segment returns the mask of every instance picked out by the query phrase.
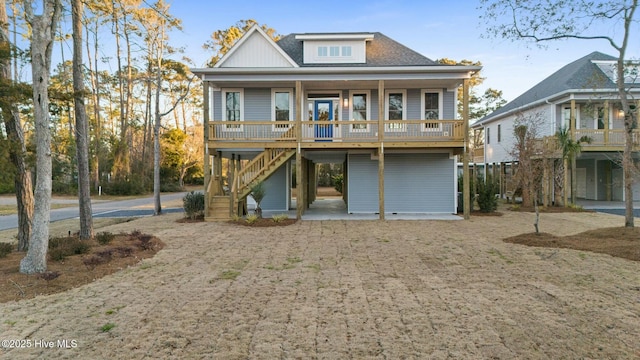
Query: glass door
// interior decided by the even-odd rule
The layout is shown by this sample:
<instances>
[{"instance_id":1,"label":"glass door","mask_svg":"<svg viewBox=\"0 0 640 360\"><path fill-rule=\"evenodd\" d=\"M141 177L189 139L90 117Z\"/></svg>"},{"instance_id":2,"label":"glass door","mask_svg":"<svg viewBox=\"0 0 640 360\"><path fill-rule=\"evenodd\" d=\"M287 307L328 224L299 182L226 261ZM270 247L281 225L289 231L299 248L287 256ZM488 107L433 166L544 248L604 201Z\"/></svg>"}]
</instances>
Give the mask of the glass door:
<instances>
[{"instance_id":1,"label":"glass door","mask_svg":"<svg viewBox=\"0 0 640 360\"><path fill-rule=\"evenodd\" d=\"M316 121L328 122L333 120L333 100L315 100L314 103L313 120ZM330 124L318 124L314 126L314 136L316 141L332 141L333 135L333 126Z\"/></svg>"}]
</instances>

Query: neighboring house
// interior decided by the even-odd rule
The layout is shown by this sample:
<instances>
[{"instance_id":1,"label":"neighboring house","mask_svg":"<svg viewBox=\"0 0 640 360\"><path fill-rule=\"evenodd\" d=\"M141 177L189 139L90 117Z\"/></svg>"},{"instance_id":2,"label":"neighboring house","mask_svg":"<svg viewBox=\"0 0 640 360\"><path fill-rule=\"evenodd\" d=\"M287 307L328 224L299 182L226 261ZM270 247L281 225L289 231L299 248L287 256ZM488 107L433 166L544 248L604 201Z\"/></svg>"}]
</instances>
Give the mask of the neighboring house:
<instances>
[{"instance_id":1,"label":"neighboring house","mask_svg":"<svg viewBox=\"0 0 640 360\"><path fill-rule=\"evenodd\" d=\"M513 124L517 117L534 117L539 119L539 132L541 138L546 137L547 144L553 142L552 136L561 128L569 129L573 140L586 136L591 139L591 143L585 143L578 158L575 171L577 182L576 197L591 200L622 201L624 197L623 172L620 165L624 143L624 118L615 82L616 58L599 52L594 52L565 66L512 101L475 123L472 127L477 130L482 129L484 133L484 145L479 147L474 161L484 163L489 171L499 171L502 181L511 169L506 165L515 160L508 154L513 147ZM640 93L640 81L635 67L627 69L629 75L626 79L632 109L636 108ZM636 182L634 190L634 200L640 200L640 184ZM638 143L640 133L634 129L635 150L639 150ZM634 159L639 157L636 151Z\"/></svg>"},{"instance_id":2,"label":"neighboring house","mask_svg":"<svg viewBox=\"0 0 640 360\"><path fill-rule=\"evenodd\" d=\"M457 192L456 157L463 153L468 114L456 114L457 89L481 67L442 65L417 53L380 33L311 33L287 35L275 42L255 25L213 67L191 70L203 80L205 141L207 160L205 164L206 219L223 219L243 212L245 200L252 184L264 180L267 190L260 207L266 211L286 211L292 208L292 184L297 183L295 194L298 219L316 198L316 163L338 163L344 165L344 199L348 213L379 213L382 219L385 213L456 213ZM229 159L231 163L228 179L223 178L221 158Z\"/></svg>"}]
</instances>

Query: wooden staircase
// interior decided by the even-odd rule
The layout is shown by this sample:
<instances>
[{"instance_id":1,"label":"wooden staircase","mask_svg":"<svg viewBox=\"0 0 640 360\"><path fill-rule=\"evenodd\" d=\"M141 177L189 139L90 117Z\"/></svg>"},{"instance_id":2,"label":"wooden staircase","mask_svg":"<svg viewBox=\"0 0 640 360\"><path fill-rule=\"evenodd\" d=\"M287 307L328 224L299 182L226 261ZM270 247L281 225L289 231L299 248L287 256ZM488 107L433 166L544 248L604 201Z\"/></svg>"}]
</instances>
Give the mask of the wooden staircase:
<instances>
[{"instance_id":1,"label":"wooden staircase","mask_svg":"<svg viewBox=\"0 0 640 360\"><path fill-rule=\"evenodd\" d=\"M241 216L240 205L250 193L252 187L260 182L267 180L271 175L283 165L296 153L296 149L267 149L252 160L242 169L236 174L231 193L233 204L233 212Z\"/></svg>"}]
</instances>

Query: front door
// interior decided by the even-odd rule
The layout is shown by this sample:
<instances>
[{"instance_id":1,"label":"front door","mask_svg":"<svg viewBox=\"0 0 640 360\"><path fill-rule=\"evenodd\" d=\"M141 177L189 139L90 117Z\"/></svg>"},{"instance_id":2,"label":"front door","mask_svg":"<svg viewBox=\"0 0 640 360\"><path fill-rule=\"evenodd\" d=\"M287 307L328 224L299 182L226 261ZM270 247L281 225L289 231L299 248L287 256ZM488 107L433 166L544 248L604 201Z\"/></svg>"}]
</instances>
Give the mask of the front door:
<instances>
[{"instance_id":1,"label":"front door","mask_svg":"<svg viewBox=\"0 0 640 360\"><path fill-rule=\"evenodd\" d=\"M333 120L333 100L314 100L314 121L318 121L327 122ZM333 128L331 124L325 124L318 124L314 126L314 136L317 141L332 141L333 135Z\"/></svg>"}]
</instances>

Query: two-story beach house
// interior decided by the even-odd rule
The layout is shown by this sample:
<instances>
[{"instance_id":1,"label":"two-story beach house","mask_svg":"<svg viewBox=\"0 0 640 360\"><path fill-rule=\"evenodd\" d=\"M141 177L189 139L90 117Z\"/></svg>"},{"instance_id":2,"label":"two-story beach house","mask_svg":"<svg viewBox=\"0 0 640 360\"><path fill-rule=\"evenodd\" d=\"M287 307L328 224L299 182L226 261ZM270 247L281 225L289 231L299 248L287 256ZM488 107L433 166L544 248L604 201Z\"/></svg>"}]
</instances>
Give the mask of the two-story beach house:
<instances>
[{"instance_id":1,"label":"two-story beach house","mask_svg":"<svg viewBox=\"0 0 640 360\"><path fill-rule=\"evenodd\" d=\"M513 125L518 117L536 117L540 119L539 135L546 145L541 145L541 149L557 143L552 137L561 128L568 129L573 141L587 136L592 142L583 144L581 153L577 159L574 174L576 181L567 182L567 184L576 183L575 189L565 189L569 195L574 190L576 198L589 200L622 201L624 197L623 174L621 162L625 139L624 130L624 114L622 110L616 86L616 58L599 52L594 52L566 65L509 103L477 122L472 128L484 130L484 145L475 149L474 162L483 163L488 171L500 172L502 180L510 170L509 164L515 160L508 154L514 144ZM628 74L625 81L631 107L635 112L640 98L640 78L635 67ZM634 149L639 150L640 131L634 129ZM640 200L640 183L636 182L634 188L634 200ZM554 190L549 186L546 192L550 194ZM637 160L639 156L636 151L633 158Z\"/></svg>"},{"instance_id":2,"label":"two-story beach house","mask_svg":"<svg viewBox=\"0 0 640 360\"><path fill-rule=\"evenodd\" d=\"M455 114L459 86L465 88L469 78L480 67L442 65L408 48L380 33L312 33L290 34L274 41L255 25L211 68L192 69L204 83L205 167L206 219L225 219L243 212L246 197L256 183L263 182L267 193L260 207L266 211L286 211L296 209L299 219L316 197L316 163L342 164L344 171L343 197L347 214L378 214L383 220L385 213L456 213L457 199L456 158L464 153L468 114ZM223 179L222 158L230 160L228 175Z\"/></svg>"}]
</instances>

